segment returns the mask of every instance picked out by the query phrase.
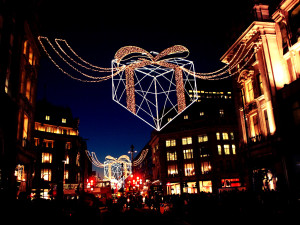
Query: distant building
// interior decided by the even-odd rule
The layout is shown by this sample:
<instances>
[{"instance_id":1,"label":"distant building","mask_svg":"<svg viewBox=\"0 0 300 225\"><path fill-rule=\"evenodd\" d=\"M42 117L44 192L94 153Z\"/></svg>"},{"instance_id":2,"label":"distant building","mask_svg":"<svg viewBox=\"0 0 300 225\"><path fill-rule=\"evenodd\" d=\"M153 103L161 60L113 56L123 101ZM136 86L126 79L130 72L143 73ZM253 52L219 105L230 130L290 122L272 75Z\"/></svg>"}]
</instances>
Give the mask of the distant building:
<instances>
[{"instance_id":1,"label":"distant building","mask_svg":"<svg viewBox=\"0 0 300 225\"><path fill-rule=\"evenodd\" d=\"M38 22L35 11L36 1L6 1L0 0L0 100L1 107L0 114L0 194L8 198L15 198L21 193L30 193L34 174L34 169L33 167L36 155L33 149L33 140L34 120L35 102L37 81L40 53L38 48L37 33L37 26Z\"/></svg>"},{"instance_id":2,"label":"distant building","mask_svg":"<svg viewBox=\"0 0 300 225\"><path fill-rule=\"evenodd\" d=\"M234 77L236 104L239 118L240 144L242 153L247 163L246 181L249 189L260 190L282 190L300 193L300 172L299 168L300 158L299 150L300 120L300 25L300 0L282 0L271 16L268 5L256 4L253 9L256 18L221 58L222 62L227 63L231 61L241 45L245 45L254 54L254 58L246 57L243 62L231 70L232 74L237 73ZM246 67L240 67L246 62L248 63Z\"/></svg>"},{"instance_id":3,"label":"distant building","mask_svg":"<svg viewBox=\"0 0 300 225\"><path fill-rule=\"evenodd\" d=\"M240 189L244 187L241 173L242 163L239 157L238 140L238 134L234 106L230 81L225 82L207 81L200 81L197 93L190 92L190 97L197 94L199 98L198 102L194 104L163 129L161 132L153 131L151 139L148 143L152 152L153 174L153 180L160 188L164 194L180 194L185 193L214 192L236 188Z\"/></svg>"},{"instance_id":4,"label":"distant building","mask_svg":"<svg viewBox=\"0 0 300 225\"><path fill-rule=\"evenodd\" d=\"M92 167L90 161L87 159L85 151L87 148L86 143L79 135L78 127L79 123L79 119L73 118L71 110L63 107L55 106L44 100L37 102L36 112L35 131L34 137L35 149L37 154L36 171L34 186L36 194L44 198L49 198L56 197L60 198L63 194L68 195L75 195L76 191L83 190L85 180L88 179L92 171Z\"/></svg>"}]
</instances>

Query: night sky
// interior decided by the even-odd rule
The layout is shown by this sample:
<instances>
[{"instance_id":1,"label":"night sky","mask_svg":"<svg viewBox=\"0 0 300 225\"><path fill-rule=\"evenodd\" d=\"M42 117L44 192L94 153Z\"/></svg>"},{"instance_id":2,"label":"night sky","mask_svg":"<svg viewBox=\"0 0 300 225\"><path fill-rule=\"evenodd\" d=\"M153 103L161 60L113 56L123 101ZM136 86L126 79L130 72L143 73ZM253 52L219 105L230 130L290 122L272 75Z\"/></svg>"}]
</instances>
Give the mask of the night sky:
<instances>
[{"instance_id":1,"label":"night sky","mask_svg":"<svg viewBox=\"0 0 300 225\"><path fill-rule=\"evenodd\" d=\"M160 52L169 47L177 44L186 46L190 51L188 59L194 61L196 72L211 72L224 66L219 59L224 54L235 38L241 34L242 30L250 24L249 20L252 1L233 0L229 1L191 1L138 1L128 2L110 1L110 3L103 1L70 1L52 0L42 2L39 9L40 15L40 35L49 37L53 42L55 38L66 39L72 48L85 60L95 65L103 67L109 67L116 51L120 48L127 45L135 45L150 51ZM79 131L81 136L87 139L88 150L96 152L100 161L104 162L105 156L110 155L117 157L128 152L132 143L139 152L150 139L152 128L112 100L111 80L98 83L83 83L71 79L57 69L44 53L40 65L38 84L38 99L45 97L53 104L70 107L74 116L80 119Z\"/></svg>"}]
</instances>

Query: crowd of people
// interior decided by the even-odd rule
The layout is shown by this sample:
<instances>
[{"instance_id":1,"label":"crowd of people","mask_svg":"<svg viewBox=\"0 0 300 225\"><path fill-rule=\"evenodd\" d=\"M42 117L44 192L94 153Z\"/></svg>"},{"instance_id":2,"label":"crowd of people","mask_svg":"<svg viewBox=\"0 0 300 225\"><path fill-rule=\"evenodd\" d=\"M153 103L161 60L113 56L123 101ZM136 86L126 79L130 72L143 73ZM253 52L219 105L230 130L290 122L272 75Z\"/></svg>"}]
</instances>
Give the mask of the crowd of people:
<instances>
[{"instance_id":1,"label":"crowd of people","mask_svg":"<svg viewBox=\"0 0 300 225\"><path fill-rule=\"evenodd\" d=\"M222 218L228 218L236 220L246 218L249 220L259 218L266 221L275 220L279 218L294 218L298 213L300 208L297 200L291 200L290 196L279 192L273 191L252 192L244 191L232 191L228 192L222 192L217 194L207 193L172 195L163 196L157 193L149 196L133 195L123 195L116 199L108 199L104 206L93 194L84 193L78 197L80 199L66 200L60 202L40 199L35 201L25 200L19 200L7 206L3 212L11 216L10 221L21 219L30 222L34 219L39 222L45 224L59 220L68 222L72 221L77 222L81 220L88 221L88 220L97 221L101 225L101 213L98 207L105 208L114 216L122 215L124 212L134 210L145 210L142 212L150 212L157 215L172 215L182 218L192 224L196 224L195 221L204 220L212 220Z\"/></svg>"}]
</instances>

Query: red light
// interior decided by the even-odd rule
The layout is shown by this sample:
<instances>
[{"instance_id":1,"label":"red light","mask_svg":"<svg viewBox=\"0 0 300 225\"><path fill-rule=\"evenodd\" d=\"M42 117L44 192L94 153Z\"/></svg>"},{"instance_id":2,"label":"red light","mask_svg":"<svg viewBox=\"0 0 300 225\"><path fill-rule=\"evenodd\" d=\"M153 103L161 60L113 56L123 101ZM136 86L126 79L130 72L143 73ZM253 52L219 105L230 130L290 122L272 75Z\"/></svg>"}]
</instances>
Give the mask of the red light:
<instances>
[{"instance_id":1,"label":"red light","mask_svg":"<svg viewBox=\"0 0 300 225\"><path fill-rule=\"evenodd\" d=\"M165 185L170 186L171 186L171 183L169 182Z\"/></svg>"}]
</instances>

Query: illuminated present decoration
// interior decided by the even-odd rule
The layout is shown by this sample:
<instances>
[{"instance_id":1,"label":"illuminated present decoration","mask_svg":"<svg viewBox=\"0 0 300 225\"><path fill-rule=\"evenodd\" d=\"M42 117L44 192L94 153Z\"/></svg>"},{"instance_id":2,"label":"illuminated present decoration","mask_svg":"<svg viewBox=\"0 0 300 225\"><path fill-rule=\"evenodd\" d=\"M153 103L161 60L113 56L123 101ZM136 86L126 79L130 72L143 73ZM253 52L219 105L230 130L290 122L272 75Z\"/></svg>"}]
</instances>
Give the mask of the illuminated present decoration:
<instances>
[{"instance_id":1,"label":"illuminated present decoration","mask_svg":"<svg viewBox=\"0 0 300 225\"><path fill-rule=\"evenodd\" d=\"M100 162L99 161L95 153L96 152L90 152L86 149L86 153L89 159L92 163L95 166L99 168L104 168L104 180L110 181L112 185L112 187L116 187L115 186L119 189L121 188L123 184L125 179L131 174L132 163L128 156L124 155L120 156L119 158L115 158L109 155L105 157L105 161L104 164Z\"/></svg>"},{"instance_id":2,"label":"illuminated present decoration","mask_svg":"<svg viewBox=\"0 0 300 225\"><path fill-rule=\"evenodd\" d=\"M112 96L113 100L121 105L158 131L162 129L172 120L184 111L188 107L197 100L196 94L191 100L187 92L190 91L197 94L197 90L195 78L206 80L221 80L235 75L241 71L251 60L261 46L261 42L252 43L246 47L246 44L241 44L229 62L222 68L213 72L203 73L195 72L193 62L184 59L189 55L189 50L185 47L180 45L176 45L166 49L155 56L143 49L135 46L126 46L122 48L115 54L115 58L112 62L112 68L105 68L93 65L81 58L70 46L64 39L55 39L56 47L47 37L39 36L38 39L42 48L52 63L63 73L75 80L82 82L90 82L92 83L101 82L112 78ZM45 42L52 49L54 53L68 68L62 67L47 49ZM109 75L99 76L91 75L87 71L101 74L106 73L112 73ZM176 55L187 53L185 57L178 56L172 58L170 57ZM239 64L239 70L231 71ZM73 73L69 72L67 68L73 70Z\"/></svg>"},{"instance_id":3,"label":"illuminated present decoration","mask_svg":"<svg viewBox=\"0 0 300 225\"><path fill-rule=\"evenodd\" d=\"M174 46L167 49L155 57L144 50L134 46L127 46L125 50L122 47L116 54L115 58L112 62L112 69L117 71L119 67L127 67L117 75L112 77L112 96L115 101L138 117L158 131L162 129L189 106L197 100L197 96L190 97L188 91L191 90L197 93L197 89L195 76L189 76L194 70L194 66L193 62L180 57L161 59L166 56L183 53L188 50L181 46ZM132 53L140 53L134 57L136 60L131 59L127 61L122 59ZM121 57L118 55L120 51L126 51Z\"/></svg>"}]
</instances>

